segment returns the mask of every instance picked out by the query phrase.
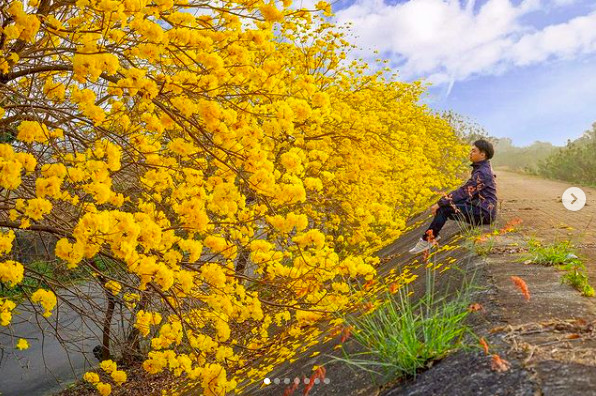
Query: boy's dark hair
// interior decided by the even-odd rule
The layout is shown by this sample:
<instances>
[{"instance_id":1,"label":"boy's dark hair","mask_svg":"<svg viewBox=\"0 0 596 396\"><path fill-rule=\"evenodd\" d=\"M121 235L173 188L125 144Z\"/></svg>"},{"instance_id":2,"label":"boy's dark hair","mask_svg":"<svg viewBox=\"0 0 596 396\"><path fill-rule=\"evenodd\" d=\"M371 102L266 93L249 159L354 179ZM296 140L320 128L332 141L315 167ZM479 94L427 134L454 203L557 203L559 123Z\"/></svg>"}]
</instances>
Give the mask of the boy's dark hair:
<instances>
[{"instance_id":1,"label":"boy's dark hair","mask_svg":"<svg viewBox=\"0 0 596 396\"><path fill-rule=\"evenodd\" d=\"M482 139L478 140L477 140L472 144L475 146L482 152L486 153L486 159L490 159L493 157L494 153L494 149L492 143L486 140Z\"/></svg>"}]
</instances>

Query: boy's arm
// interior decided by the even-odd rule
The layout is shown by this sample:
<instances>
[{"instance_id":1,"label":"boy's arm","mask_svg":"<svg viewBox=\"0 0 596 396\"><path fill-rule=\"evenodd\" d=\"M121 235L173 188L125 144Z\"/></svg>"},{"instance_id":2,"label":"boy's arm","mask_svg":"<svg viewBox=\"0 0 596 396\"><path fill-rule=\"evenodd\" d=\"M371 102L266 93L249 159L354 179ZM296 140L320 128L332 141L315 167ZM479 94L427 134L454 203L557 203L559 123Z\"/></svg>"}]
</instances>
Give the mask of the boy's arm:
<instances>
[{"instance_id":1,"label":"boy's arm","mask_svg":"<svg viewBox=\"0 0 596 396\"><path fill-rule=\"evenodd\" d=\"M453 203L461 201L472 197L476 192L481 190L484 186L484 183L482 179L481 172L474 172L471 176L469 180L463 185L440 199L437 203L440 207L443 206L447 206Z\"/></svg>"}]
</instances>

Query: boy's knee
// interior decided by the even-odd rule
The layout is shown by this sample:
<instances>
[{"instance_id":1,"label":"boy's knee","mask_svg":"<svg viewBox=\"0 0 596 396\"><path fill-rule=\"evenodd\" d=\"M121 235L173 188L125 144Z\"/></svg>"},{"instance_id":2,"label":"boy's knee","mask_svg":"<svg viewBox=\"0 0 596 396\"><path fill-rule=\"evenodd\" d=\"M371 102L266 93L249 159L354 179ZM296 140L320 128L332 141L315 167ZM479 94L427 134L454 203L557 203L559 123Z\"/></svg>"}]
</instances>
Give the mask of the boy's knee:
<instances>
[{"instance_id":1,"label":"boy's knee","mask_svg":"<svg viewBox=\"0 0 596 396\"><path fill-rule=\"evenodd\" d=\"M447 206L441 206L437 209L437 213L440 212L444 214L446 214L454 212L454 209L449 205L445 205Z\"/></svg>"}]
</instances>

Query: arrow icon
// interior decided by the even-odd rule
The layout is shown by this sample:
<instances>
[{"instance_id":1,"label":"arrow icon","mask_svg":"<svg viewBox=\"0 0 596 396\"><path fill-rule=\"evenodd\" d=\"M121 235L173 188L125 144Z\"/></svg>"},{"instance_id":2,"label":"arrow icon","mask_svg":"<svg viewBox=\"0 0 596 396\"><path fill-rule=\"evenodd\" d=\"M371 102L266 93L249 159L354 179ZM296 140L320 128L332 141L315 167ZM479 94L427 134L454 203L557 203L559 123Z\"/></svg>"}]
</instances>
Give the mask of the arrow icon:
<instances>
[{"instance_id":1,"label":"arrow icon","mask_svg":"<svg viewBox=\"0 0 596 396\"><path fill-rule=\"evenodd\" d=\"M572 211L576 211L581 210L585 206L586 202L586 195L584 191L577 187L569 187L562 195L561 200L566 209Z\"/></svg>"}]
</instances>

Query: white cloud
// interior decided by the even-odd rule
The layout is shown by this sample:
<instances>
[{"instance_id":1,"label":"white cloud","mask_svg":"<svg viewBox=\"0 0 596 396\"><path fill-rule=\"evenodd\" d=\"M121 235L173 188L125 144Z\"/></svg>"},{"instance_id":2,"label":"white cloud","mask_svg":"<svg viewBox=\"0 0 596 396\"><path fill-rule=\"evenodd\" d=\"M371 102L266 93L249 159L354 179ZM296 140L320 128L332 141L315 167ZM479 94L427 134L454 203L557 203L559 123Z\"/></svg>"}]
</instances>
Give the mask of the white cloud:
<instances>
[{"instance_id":1,"label":"white cloud","mask_svg":"<svg viewBox=\"0 0 596 396\"><path fill-rule=\"evenodd\" d=\"M578 55L588 54L596 51L596 12L589 15L575 18L566 23L549 26L538 32L526 35L523 37L511 47L510 59L517 65L526 65L543 61L551 57L568 58L572 58Z\"/></svg>"},{"instance_id":2,"label":"white cloud","mask_svg":"<svg viewBox=\"0 0 596 396\"><path fill-rule=\"evenodd\" d=\"M337 23L351 22L353 32L356 37L352 39L361 49L355 53L355 57L374 58L371 49L378 49L384 55L394 59L402 76L408 78L429 77L430 82L447 83L464 80L474 75L498 74L512 67L530 65L553 58L565 59L596 52L596 12L538 30L523 21L525 17L541 10L541 0L523 0L516 6L509 0L487 0L479 8L474 0L470 0L464 5L458 0L411 0L405 3L390 5L381 0L357 0L353 5L336 13ZM575 0L548 0L550 5L564 6Z\"/></svg>"}]
</instances>

